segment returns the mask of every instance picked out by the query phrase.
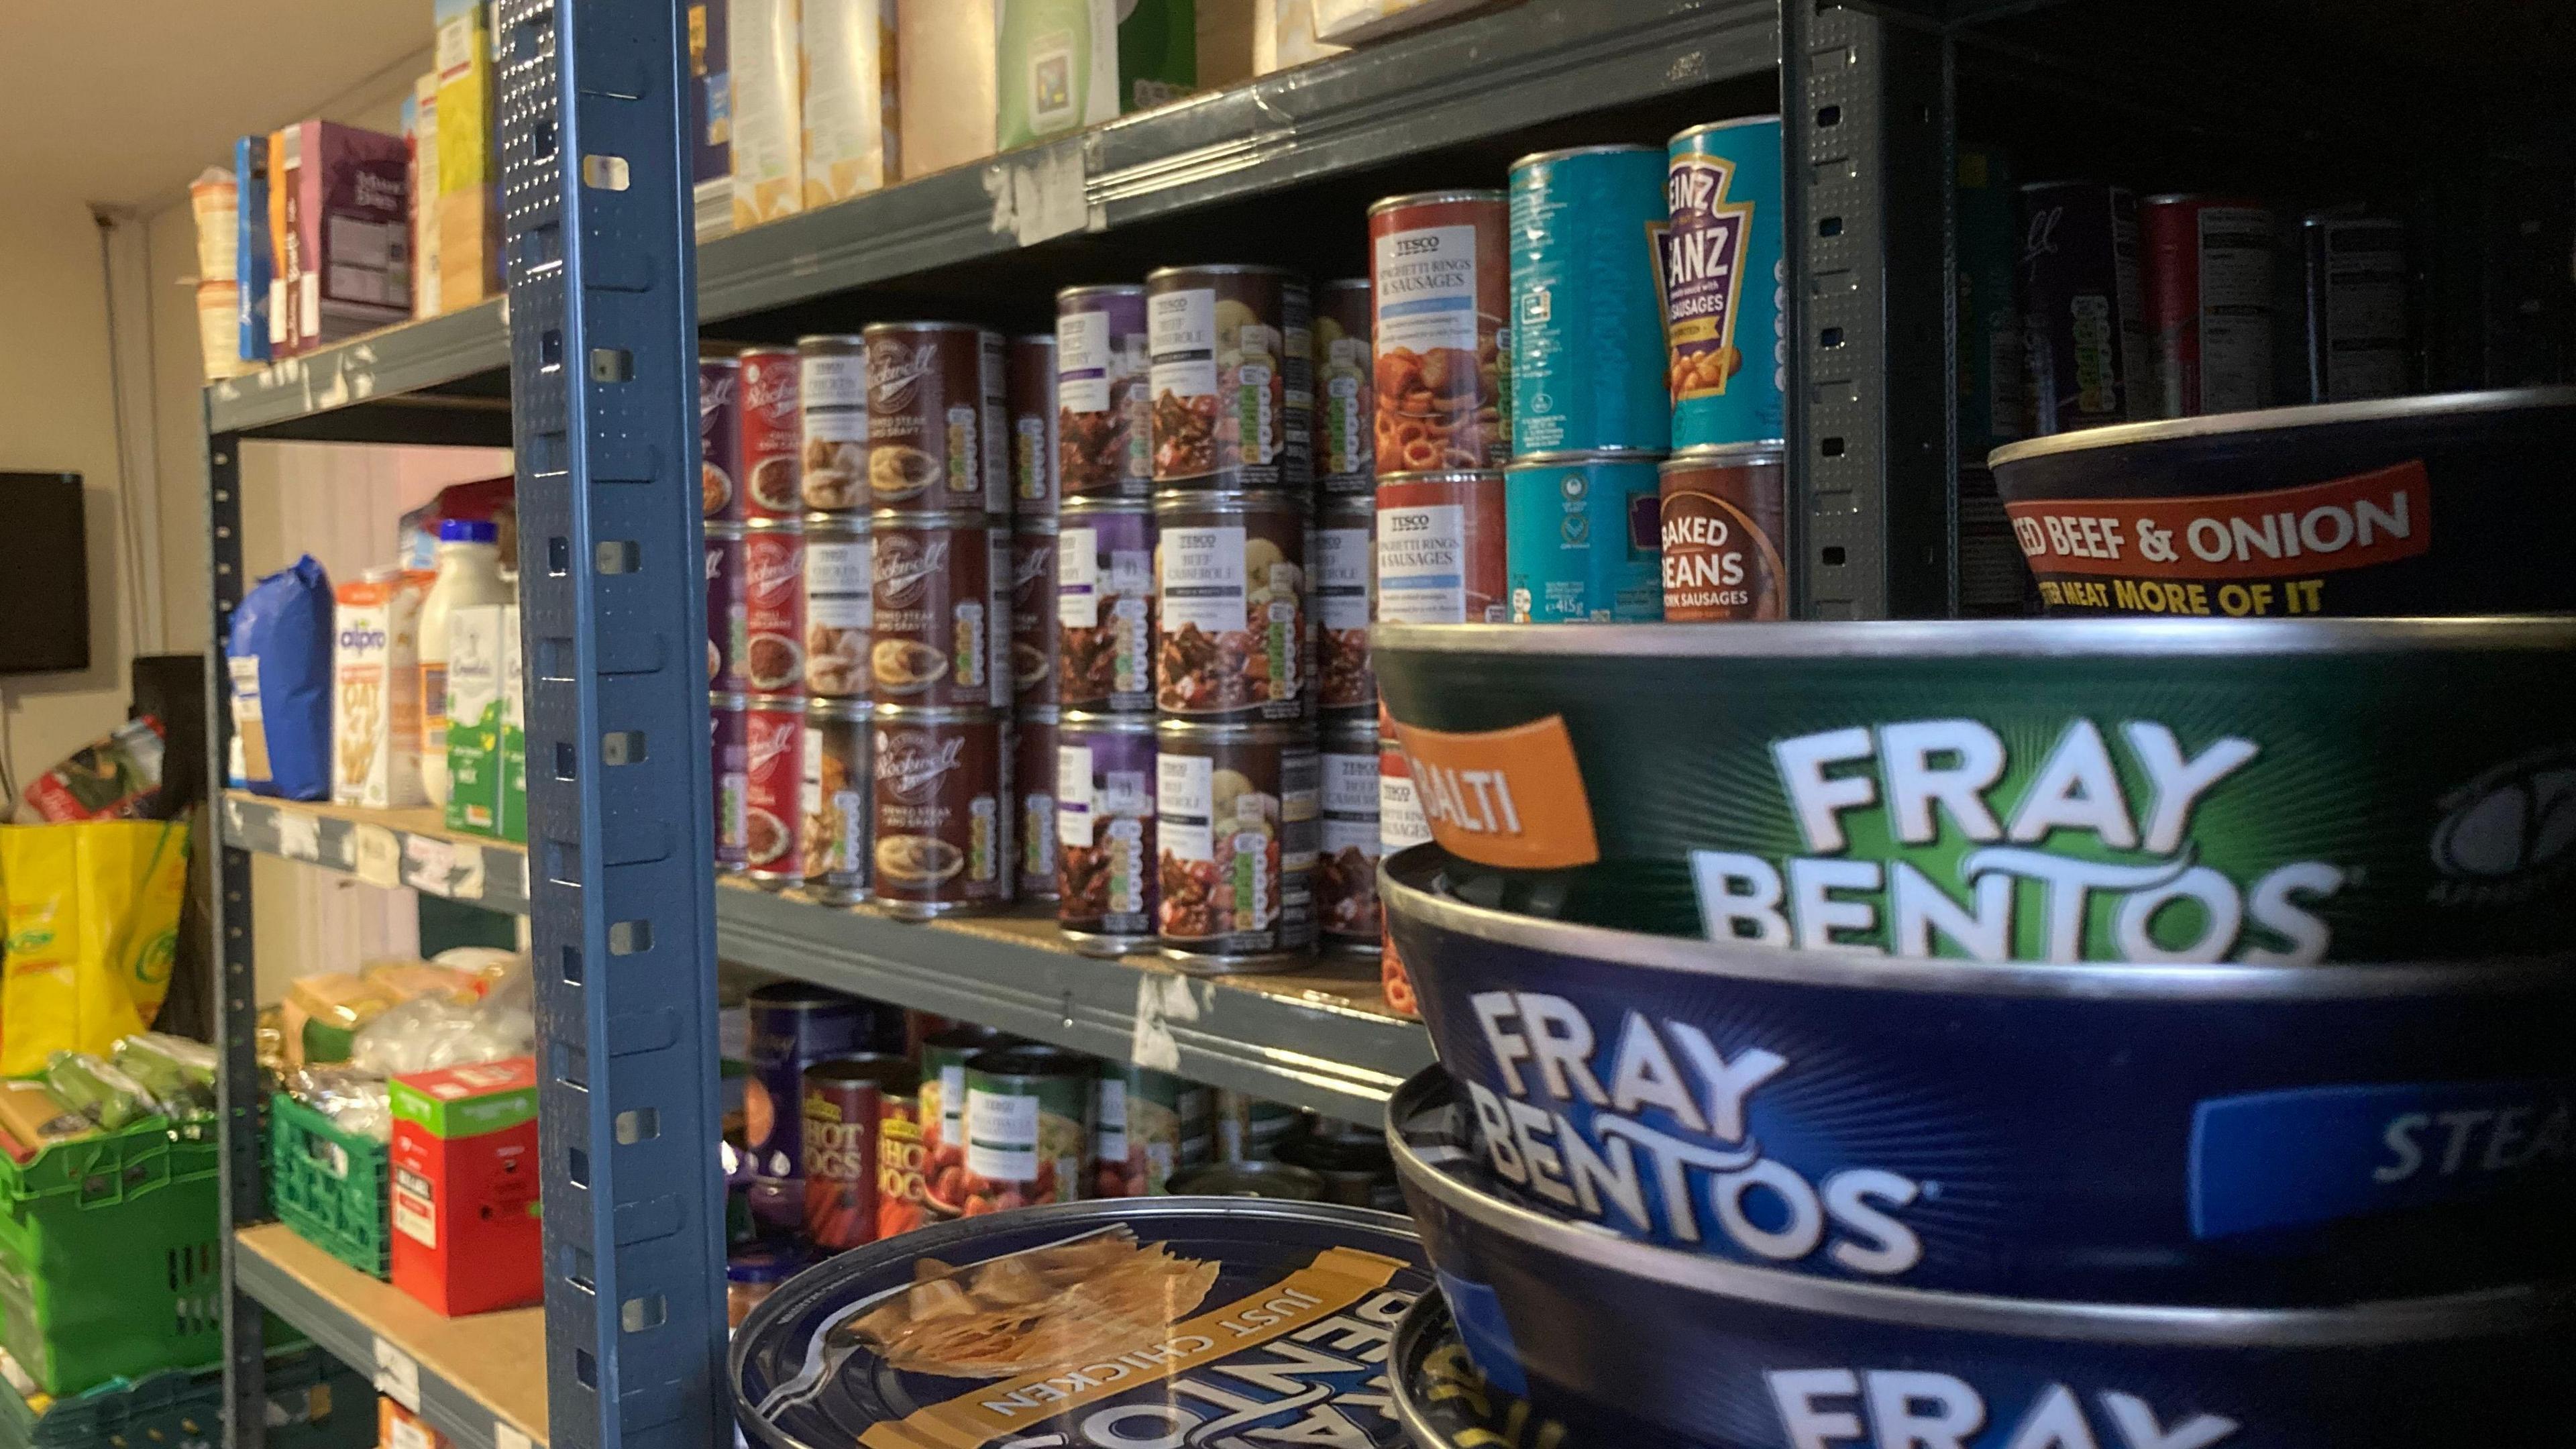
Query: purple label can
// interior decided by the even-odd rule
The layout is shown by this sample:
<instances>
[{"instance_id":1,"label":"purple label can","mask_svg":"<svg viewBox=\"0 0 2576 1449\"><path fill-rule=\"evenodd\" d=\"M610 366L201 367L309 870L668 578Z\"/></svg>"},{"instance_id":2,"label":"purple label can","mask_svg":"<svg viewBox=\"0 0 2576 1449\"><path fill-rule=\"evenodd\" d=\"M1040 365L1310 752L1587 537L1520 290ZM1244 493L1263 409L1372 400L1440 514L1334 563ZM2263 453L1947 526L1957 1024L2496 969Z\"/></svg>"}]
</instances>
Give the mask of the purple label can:
<instances>
[{"instance_id":1,"label":"purple label can","mask_svg":"<svg viewBox=\"0 0 2576 1449\"><path fill-rule=\"evenodd\" d=\"M1137 284L1072 287L1059 293L1056 341L1059 484L1061 497L1106 496L1145 499L1152 488L1148 338L1146 290Z\"/></svg>"},{"instance_id":2,"label":"purple label can","mask_svg":"<svg viewBox=\"0 0 2576 1449\"><path fill-rule=\"evenodd\" d=\"M2151 351L2142 291L2138 210L2134 196L2123 188L2090 182L2042 182L2021 187L2023 231L2021 274L2025 356L2036 435L2154 417Z\"/></svg>"},{"instance_id":3,"label":"purple label can","mask_svg":"<svg viewBox=\"0 0 2576 1449\"><path fill-rule=\"evenodd\" d=\"M1060 524L1056 584L1060 702L1064 708L1149 715L1155 708L1152 645L1156 611L1155 556L1158 536L1155 516L1148 503L1083 498L1066 501Z\"/></svg>"},{"instance_id":4,"label":"purple label can","mask_svg":"<svg viewBox=\"0 0 2576 1449\"><path fill-rule=\"evenodd\" d=\"M725 693L745 692L750 688L744 666L748 650L747 601L745 591L745 534L741 526L708 522L704 528L705 582L707 593L707 667L710 691Z\"/></svg>"},{"instance_id":5,"label":"purple label can","mask_svg":"<svg viewBox=\"0 0 2576 1449\"><path fill-rule=\"evenodd\" d=\"M718 872L738 873L748 869L748 788L747 695L716 691L710 698L710 754L715 816L715 861Z\"/></svg>"},{"instance_id":6,"label":"purple label can","mask_svg":"<svg viewBox=\"0 0 2576 1449\"><path fill-rule=\"evenodd\" d=\"M905 1039L903 1011L805 983L777 983L752 990L746 1002L749 1031L744 1134L752 1169L750 1200L756 1218L791 1230L803 1224L802 1074L810 1064L859 1052L901 1052Z\"/></svg>"},{"instance_id":7,"label":"purple label can","mask_svg":"<svg viewBox=\"0 0 2576 1449\"><path fill-rule=\"evenodd\" d=\"M1152 943L1156 897L1156 738L1152 716L1067 713L1057 728L1056 813L1059 926L1078 951L1111 957Z\"/></svg>"},{"instance_id":8,"label":"purple label can","mask_svg":"<svg viewBox=\"0 0 2576 1449\"><path fill-rule=\"evenodd\" d=\"M741 492L733 475L738 463L741 421L740 362L734 357L701 358L699 378L700 431L704 517L709 522L741 523L743 519Z\"/></svg>"}]
</instances>

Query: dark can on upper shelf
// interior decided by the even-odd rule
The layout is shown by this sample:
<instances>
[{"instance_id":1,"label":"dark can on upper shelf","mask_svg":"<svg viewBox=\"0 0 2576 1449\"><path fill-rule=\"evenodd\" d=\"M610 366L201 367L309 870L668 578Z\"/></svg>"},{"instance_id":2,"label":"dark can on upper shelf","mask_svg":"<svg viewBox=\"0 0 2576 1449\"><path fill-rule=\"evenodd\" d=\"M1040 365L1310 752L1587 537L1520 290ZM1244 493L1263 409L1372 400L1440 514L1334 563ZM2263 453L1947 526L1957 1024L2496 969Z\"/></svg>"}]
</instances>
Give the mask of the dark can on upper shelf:
<instances>
[{"instance_id":1,"label":"dark can on upper shelf","mask_svg":"<svg viewBox=\"0 0 2576 1449\"><path fill-rule=\"evenodd\" d=\"M1501 468L1513 447L1511 239L1507 200L1500 190L1460 190L1387 197L1370 206L1373 379L1372 426L1376 475L1458 468Z\"/></svg>"},{"instance_id":2,"label":"dark can on upper shelf","mask_svg":"<svg viewBox=\"0 0 2576 1449\"><path fill-rule=\"evenodd\" d=\"M800 518L754 521L744 529L743 591L745 614L745 647L741 668L748 688L754 692L795 693L804 688L804 537Z\"/></svg>"},{"instance_id":3,"label":"dark can on upper shelf","mask_svg":"<svg viewBox=\"0 0 2576 1449\"><path fill-rule=\"evenodd\" d=\"M919 919L1007 904L1011 897L1004 716L990 709L946 709L878 705L871 718L874 810L872 898L899 917Z\"/></svg>"},{"instance_id":4,"label":"dark can on upper shelf","mask_svg":"<svg viewBox=\"0 0 2576 1449\"><path fill-rule=\"evenodd\" d=\"M910 513L971 511L1007 516L1010 497L1001 434L1006 425L1000 335L971 324L948 322L878 323L865 329L869 409L869 483L875 508Z\"/></svg>"},{"instance_id":5,"label":"dark can on upper shelf","mask_svg":"<svg viewBox=\"0 0 2576 1449\"><path fill-rule=\"evenodd\" d=\"M1308 289L1302 277L1280 268L1245 264L1162 268L1147 277L1154 485L1202 490L1305 489L1311 482L1311 342Z\"/></svg>"},{"instance_id":6,"label":"dark can on upper shelf","mask_svg":"<svg viewBox=\"0 0 2576 1449\"><path fill-rule=\"evenodd\" d=\"M1067 499L1060 521L1057 596L1059 701L1068 708L1149 714L1156 706L1153 687L1156 524L1151 504L1141 501L1088 497Z\"/></svg>"},{"instance_id":7,"label":"dark can on upper shelf","mask_svg":"<svg viewBox=\"0 0 2576 1449\"><path fill-rule=\"evenodd\" d=\"M1014 335L1007 344L1005 381L1011 510L1017 519L1050 518L1057 512L1059 496L1058 398L1058 342L1054 334Z\"/></svg>"},{"instance_id":8,"label":"dark can on upper shelf","mask_svg":"<svg viewBox=\"0 0 2576 1449\"><path fill-rule=\"evenodd\" d=\"M708 522L739 523L742 517L740 491L735 472L740 460L741 400L741 362L735 357L701 357L699 364L699 429L702 458L703 515Z\"/></svg>"},{"instance_id":9,"label":"dark can on upper shelf","mask_svg":"<svg viewBox=\"0 0 2576 1449\"><path fill-rule=\"evenodd\" d=\"M2307 346L2307 402L2346 402L2400 396L2410 388L2409 241L2406 225L2397 219L2316 214L2301 223Z\"/></svg>"},{"instance_id":10,"label":"dark can on upper shelf","mask_svg":"<svg viewBox=\"0 0 2576 1449\"><path fill-rule=\"evenodd\" d=\"M1006 521L981 513L928 514L882 510L871 520L873 628L870 656L875 697L884 702L935 707L992 708L1009 704L1010 538Z\"/></svg>"},{"instance_id":11,"label":"dark can on upper shelf","mask_svg":"<svg viewBox=\"0 0 2576 1449\"><path fill-rule=\"evenodd\" d=\"M1348 495L1365 497L1373 488L1376 469L1371 337L1372 313L1370 282L1365 277L1330 280L1317 285L1314 298L1314 391L1312 465L1319 492L1326 497Z\"/></svg>"},{"instance_id":12,"label":"dark can on upper shelf","mask_svg":"<svg viewBox=\"0 0 2576 1449\"><path fill-rule=\"evenodd\" d=\"M814 513L806 516L803 565L804 683L808 693L819 698L866 700L872 689L870 654L873 627L872 548L866 516L852 513Z\"/></svg>"},{"instance_id":13,"label":"dark can on upper shelf","mask_svg":"<svg viewBox=\"0 0 2576 1449\"><path fill-rule=\"evenodd\" d=\"M814 335L798 339L801 423L801 493L804 507L815 512L844 513L868 509L868 416L864 341L858 335Z\"/></svg>"},{"instance_id":14,"label":"dark can on upper shelf","mask_svg":"<svg viewBox=\"0 0 2576 1449\"><path fill-rule=\"evenodd\" d=\"M804 878L811 893L832 904L850 904L865 898L869 886L871 800L871 751L867 727L869 707L864 701L819 699L809 702L802 747L801 844Z\"/></svg>"},{"instance_id":15,"label":"dark can on upper shelf","mask_svg":"<svg viewBox=\"0 0 2576 1449\"><path fill-rule=\"evenodd\" d=\"M711 692L741 692L750 686L743 666L749 649L745 589L745 539L742 527L709 522L704 527L704 562L708 620L707 665Z\"/></svg>"},{"instance_id":16,"label":"dark can on upper shelf","mask_svg":"<svg viewBox=\"0 0 2576 1449\"><path fill-rule=\"evenodd\" d=\"M747 743L745 734L748 697L738 692L715 692L710 695L710 757L715 819L715 865L718 873L740 873L748 867Z\"/></svg>"},{"instance_id":17,"label":"dark can on upper shelf","mask_svg":"<svg viewBox=\"0 0 2576 1449\"><path fill-rule=\"evenodd\" d=\"M1058 294L1057 322L1059 490L1064 498L1110 496L1143 500L1152 488L1150 358L1145 287L1125 284L1066 288Z\"/></svg>"},{"instance_id":18,"label":"dark can on upper shelf","mask_svg":"<svg viewBox=\"0 0 2576 1449\"><path fill-rule=\"evenodd\" d=\"M2024 233L2021 275L2025 351L2035 435L2153 417L2153 377L2140 271L2138 211L2134 196L2124 188L2089 182L2040 182L2020 187Z\"/></svg>"},{"instance_id":19,"label":"dark can on upper shelf","mask_svg":"<svg viewBox=\"0 0 2576 1449\"><path fill-rule=\"evenodd\" d=\"M1055 776L1060 928L1078 952L1112 957L1153 943L1158 864L1156 850L1156 723L1150 716L1072 712L1060 719Z\"/></svg>"},{"instance_id":20,"label":"dark can on upper shelf","mask_svg":"<svg viewBox=\"0 0 2576 1449\"><path fill-rule=\"evenodd\" d=\"M1155 678L1157 707L1168 715L1209 722L1295 719L1309 714L1315 700L1307 668L1306 580L1308 513L1299 497L1281 493L1224 494L1165 492L1154 502L1157 533Z\"/></svg>"},{"instance_id":21,"label":"dark can on upper shelf","mask_svg":"<svg viewBox=\"0 0 2576 1449\"><path fill-rule=\"evenodd\" d=\"M1317 937L1312 885L1318 838L1318 755L1311 730L1296 724L1208 725L1165 720L1158 724L1157 778L1158 932L1165 956L1186 971L1213 972L1279 968L1302 959Z\"/></svg>"},{"instance_id":22,"label":"dark can on upper shelf","mask_svg":"<svg viewBox=\"0 0 2576 1449\"><path fill-rule=\"evenodd\" d=\"M762 695L750 697L744 714L746 863L750 879L772 889L797 883L803 879L801 848L803 742L806 702L802 696Z\"/></svg>"},{"instance_id":23,"label":"dark can on upper shelf","mask_svg":"<svg viewBox=\"0 0 2576 1449\"><path fill-rule=\"evenodd\" d=\"M744 522L799 520L804 510L799 473L802 425L799 357L792 348L757 348L740 353L739 461L735 474L740 494L739 513Z\"/></svg>"},{"instance_id":24,"label":"dark can on upper shelf","mask_svg":"<svg viewBox=\"0 0 2576 1449\"><path fill-rule=\"evenodd\" d=\"M1056 656L1060 641L1056 620L1059 590L1059 535L1055 516L1018 518L1010 542L1009 597L1010 665L1015 705L1052 707L1059 703L1061 684Z\"/></svg>"},{"instance_id":25,"label":"dark can on upper shelf","mask_svg":"<svg viewBox=\"0 0 2576 1449\"><path fill-rule=\"evenodd\" d=\"M1370 664L1368 632L1375 610L1375 508L1368 497L1327 499L1314 538L1313 622L1318 642L1316 683L1320 711L1327 717L1373 717L1377 706L1375 674Z\"/></svg>"},{"instance_id":26,"label":"dark can on upper shelf","mask_svg":"<svg viewBox=\"0 0 2576 1449\"><path fill-rule=\"evenodd\" d=\"M1659 467L1664 619L1675 622L1787 619L1789 572L1786 550L1784 451L1775 443L1693 449L1676 455Z\"/></svg>"},{"instance_id":27,"label":"dark can on upper shelf","mask_svg":"<svg viewBox=\"0 0 2576 1449\"><path fill-rule=\"evenodd\" d=\"M1013 763L1012 784L1017 813L1013 841L1017 854L1017 898L1032 901L1055 901L1059 890L1057 804L1057 774L1060 715L1052 706L1036 706L1019 709L1012 720Z\"/></svg>"}]
</instances>

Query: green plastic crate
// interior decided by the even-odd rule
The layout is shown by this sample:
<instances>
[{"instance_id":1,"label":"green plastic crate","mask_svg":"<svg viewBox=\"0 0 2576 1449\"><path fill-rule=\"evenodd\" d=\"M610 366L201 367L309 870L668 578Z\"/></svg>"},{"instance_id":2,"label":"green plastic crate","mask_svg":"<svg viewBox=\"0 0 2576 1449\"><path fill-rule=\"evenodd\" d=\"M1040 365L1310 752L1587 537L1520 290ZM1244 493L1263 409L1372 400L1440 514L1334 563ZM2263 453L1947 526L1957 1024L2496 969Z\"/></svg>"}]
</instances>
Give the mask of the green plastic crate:
<instances>
[{"instance_id":1,"label":"green plastic crate","mask_svg":"<svg viewBox=\"0 0 2576 1449\"><path fill-rule=\"evenodd\" d=\"M114 1380L77 1395L55 1399L40 1409L0 1387L0 1449L215 1449L223 1443L224 1393L220 1366L195 1370L165 1370L134 1381ZM266 1443L272 1449L369 1449L376 1444L378 1421L372 1380L310 1346L269 1355L264 1384Z\"/></svg>"},{"instance_id":2,"label":"green plastic crate","mask_svg":"<svg viewBox=\"0 0 2576 1449\"><path fill-rule=\"evenodd\" d=\"M344 1131L323 1114L283 1093L272 1096L269 1129L269 1195L271 1210L297 1234L352 1267L384 1280L389 1277L389 1145Z\"/></svg>"},{"instance_id":3,"label":"green plastic crate","mask_svg":"<svg viewBox=\"0 0 2576 1449\"><path fill-rule=\"evenodd\" d=\"M164 1369L219 1360L222 1354L219 1165L212 1123L179 1140L163 1118L149 1116L115 1132L49 1147L22 1165L0 1154L0 1341L44 1392L72 1395L113 1378L133 1379Z\"/></svg>"}]
</instances>

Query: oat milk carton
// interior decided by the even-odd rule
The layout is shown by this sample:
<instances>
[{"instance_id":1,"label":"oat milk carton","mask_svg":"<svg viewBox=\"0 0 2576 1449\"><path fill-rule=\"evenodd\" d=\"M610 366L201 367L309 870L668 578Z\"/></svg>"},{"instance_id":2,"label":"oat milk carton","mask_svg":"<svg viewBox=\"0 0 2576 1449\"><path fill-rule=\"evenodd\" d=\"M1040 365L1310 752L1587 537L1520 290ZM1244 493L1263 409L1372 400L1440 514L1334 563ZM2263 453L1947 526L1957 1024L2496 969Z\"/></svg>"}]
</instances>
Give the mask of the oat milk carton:
<instances>
[{"instance_id":1,"label":"oat milk carton","mask_svg":"<svg viewBox=\"0 0 2576 1449\"><path fill-rule=\"evenodd\" d=\"M338 804L376 809L417 807L426 803L420 767L422 717L418 689L418 619L429 580L424 574L375 569L356 582L341 584L335 591L333 706L333 799Z\"/></svg>"},{"instance_id":2,"label":"oat milk carton","mask_svg":"<svg viewBox=\"0 0 2576 1449\"><path fill-rule=\"evenodd\" d=\"M505 617L516 612L504 605L458 607L450 616L447 676L449 794L446 811L449 828L497 837L503 833L501 806L504 653L505 633L515 645L515 622Z\"/></svg>"}]
</instances>

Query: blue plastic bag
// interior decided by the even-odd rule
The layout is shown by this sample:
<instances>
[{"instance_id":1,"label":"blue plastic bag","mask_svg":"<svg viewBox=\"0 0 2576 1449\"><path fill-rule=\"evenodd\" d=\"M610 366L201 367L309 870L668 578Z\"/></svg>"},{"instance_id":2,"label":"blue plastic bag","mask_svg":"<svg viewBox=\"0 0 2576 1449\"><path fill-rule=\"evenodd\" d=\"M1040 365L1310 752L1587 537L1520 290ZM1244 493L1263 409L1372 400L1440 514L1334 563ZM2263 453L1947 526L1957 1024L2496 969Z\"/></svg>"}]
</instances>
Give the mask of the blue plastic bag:
<instances>
[{"instance_id":1,"label":"blue plastic bag","mask_svg":"<svg viewBox=\"0 0 2576 1449\"><path fill-rule=\"evenodd\" d=\"M331 680L334 607L332 587L321 565L307 554L291 568L262 578L235 609L227 653L238 782L258 794L301 800L328 799L331 788Z\"/></svg>"}]
</instances>

